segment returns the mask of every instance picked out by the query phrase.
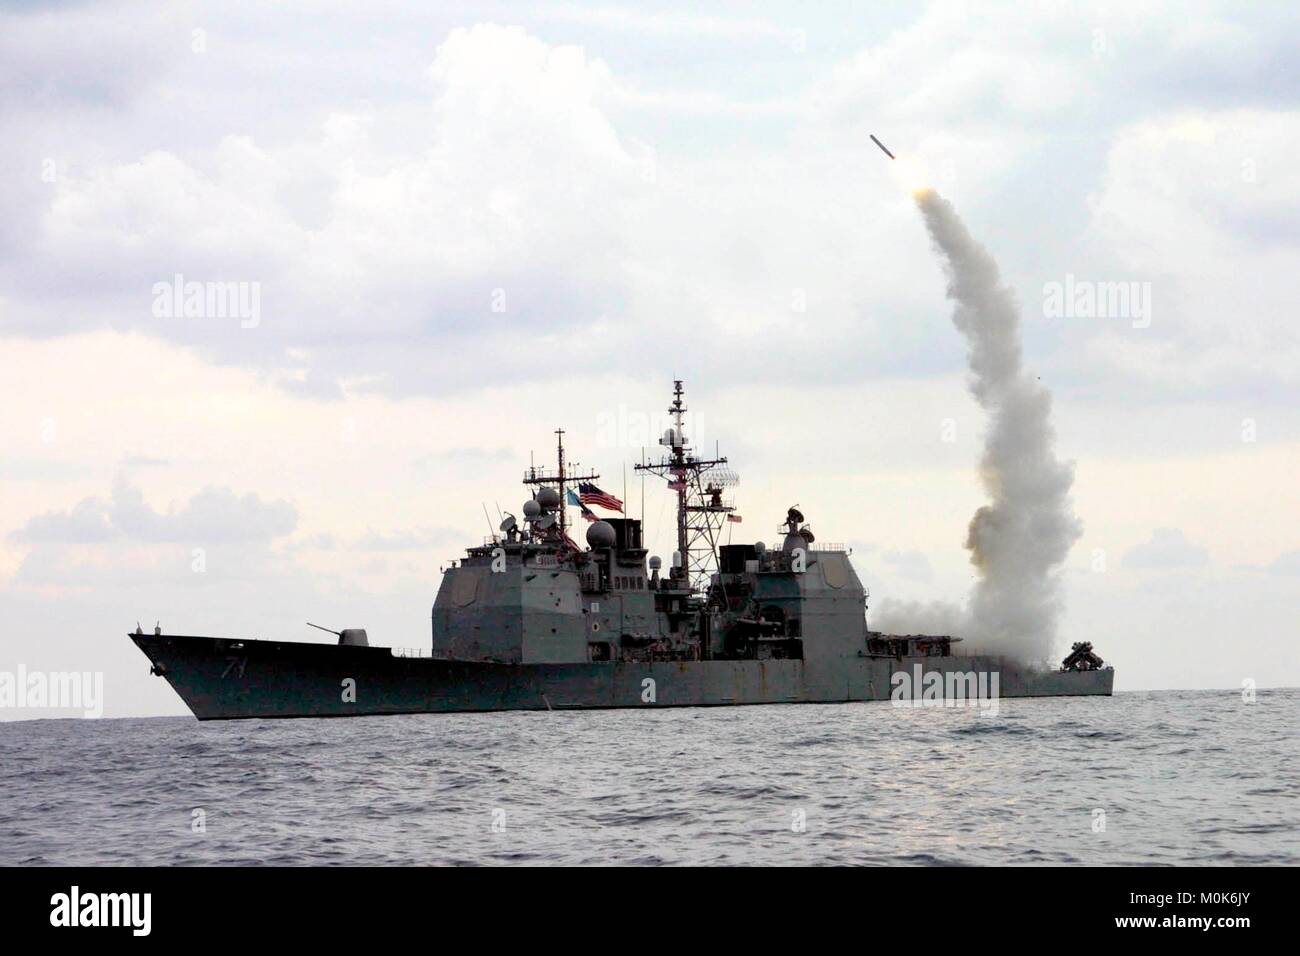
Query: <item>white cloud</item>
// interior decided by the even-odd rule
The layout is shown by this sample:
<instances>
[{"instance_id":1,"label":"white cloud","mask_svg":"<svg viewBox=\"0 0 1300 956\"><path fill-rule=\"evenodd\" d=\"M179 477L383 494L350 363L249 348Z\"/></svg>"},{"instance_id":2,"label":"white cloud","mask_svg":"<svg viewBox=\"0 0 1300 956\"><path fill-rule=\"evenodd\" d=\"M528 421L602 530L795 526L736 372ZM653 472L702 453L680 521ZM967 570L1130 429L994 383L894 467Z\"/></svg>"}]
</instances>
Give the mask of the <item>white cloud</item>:
<instances>
[{"instance_id":1,"label":"white cloud","mask_svg":"<svg viewBox=\"0 0 1300 956\"><path fill-rule=\"evenodd\" d=\"M36 516L11 535L14 541L36 543L92 543L118 538L140 542L146 541L207 543L272 539L292 533L297 521L297 510L286 501L264 502L255 494L238 495L225 488L204 488L180 507L161 513L146 504L142 491L120 476L114 485L111 499L86 498L67 512L51 512Z\"/></svg>"},{"instance_id":2,"label":"white cloud","mask_svg":"<svg viewBox=\"0 0 1300 956\"><path fill-rule=\"evenodd\" d=\"M1128 550L1123 557L1123 567L1138 569L1165 569L1199 567L1209 564L1208 550L1189 541L1180 530L1171 528L1160 528L1153 531L1151 539Z\"/></svg>"},{"instance_id":3,"label":"white cloud","mask_svg":"<svg viewBox=\"0 0 1300 956\"><path fill-rule=\"evenodd\" d=\"M1092 60L1090 27L1071 14L1044 14L1033 30L1008 13L982 17L974 30L959 10L942 4L800 90L739 104L732 95L630 79L580 45L551 45L522 29L483 23L450 31L430 54L427 102L398 110L351 104L327 105L316 137L262 142L235 130L220 131L213 148L157 149L41 186L51 199L26 261L11 268L8 327L32 334L110 325L193 345L220 361L260 368L287 389L327 397L343 386L404 394L472 388L483 366L513 377L546 377L534 355L559 352L569 365L596 371L634 353L647 363L677 363L683 336L709 336L727 347L691 355L691 373L721 375L740 365L766 377L850 379L866 368L924 375L961 357L943 321L928 321L942 305L914 215L865 133L886 128L895 147L922 157L958 196L1003 192L1004 214L1044 212L1008 185L1059 134L1074 137L1082 119L1070 111L1120 87L1154 38L1142 18L1108 18L1109 37L1128 46L1105 70ZM1116 136L1085 234L1110 253L1066 261L1155 282L1157 324L1144 338L1100 326L1053 329L1090 358L1093 376L1200 385L1289 378L1295 333L1275 318L1292 293L1285 278L1290 249L1275 242L1295 213L1272 209L1226 186L1206 195L1207 164L1223 164L1221 148L1186 156L1197 128L1259 129L1258 152L1265 159L1294 153L1295 121L1289 112L1164 113L1091 134L1100 147ZM699 154L673 141L646 142L620 128L619 108L628 104L672 116L691 104L706 112L785 114L790 139ZM264 319L254 332L215 320L159 320L149 312L151 286L180 272L191 279L261 282ZM1055 244L1070 249L1070 235L1033 227L1008 256L1011 275ZM1199 69L1192 36L1160 68ZM1231 35L1258 53L1272 40L1252 22ZM1082 212L1086 187L1066 165L1057 173ZM1244 261L1263 263L1274 282L1247 282ZM1261 172L1285 192L1282 166L1265 160ZM1253 234L1270 214L1281 224L1275 235ZM1160 190L1161 179L1182 168L1178 190ZM1242 316L1225 328L1218 319L1230 305ZM1142 101L1125 96L1120 125Z\"/></svg>"},{"instance_id":4,"label":"white cloud","mask_svg":"<svg viewBox=\"0 0 1300 956\"><path fill-rule=\"evenodd\" d=\"M108 503L98 499L88 497L66 512L50 512L31 518L24 527L11 534L11 539L20 542L41 542L82 543L104 541L115 537L121 532L111 523Z\"/></svg>"},{"instance_id":5,"label":"white cloud","mask_svg":"<svg viewBox=\"0 0 1300 956\"><path fill-rule=\"evenodd\" d=\"M1149 282L1153 306L1149 329L1099 330L1091 352L1125 374L1173 385L1204 387L1234 382L1295 383L1300 379L1300 334L1287 315L1300 287L1292 264L1300 250L1294 225L1300 217L1300 175L1286 158L1300 152L1300 114L1292 112L1232 111L1161 116L1119 131L1109 154L1106 181L1092 201L1093 217L1086 240L1103 272L1092 279Z\"/></svg>"}]
</instances>

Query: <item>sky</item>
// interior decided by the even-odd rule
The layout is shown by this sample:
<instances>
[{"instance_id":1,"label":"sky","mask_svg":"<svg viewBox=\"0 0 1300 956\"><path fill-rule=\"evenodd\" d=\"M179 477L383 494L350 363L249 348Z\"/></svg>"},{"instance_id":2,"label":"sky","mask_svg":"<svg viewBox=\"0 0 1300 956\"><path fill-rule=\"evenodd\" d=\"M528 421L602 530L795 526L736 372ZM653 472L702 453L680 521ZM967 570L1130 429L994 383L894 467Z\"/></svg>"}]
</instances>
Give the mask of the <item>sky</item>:
<instances>
[{"instance_id":1,"label":"sky","mask_svg":"<svg viewBox=\"0 0 1300 956\"><path fill-rule=\"evenodd\" d=\"M631 473L648 436L661 432L674 378L684 379L695 441L725 454L740 477L733 540L774 540L787 507L797 502L822 541L844 542L877 607L882 600L962 602L974 581L964 534L984 496L977 473L984 418L967 389L966 354L924 226L897 169L867 138L873 132L948 200L995 258L1022 306L1025 362L1052 393L1057 453L1074 465L1072 503L1083 530L1062 568L1061 652L1086 639L1116 668L1116 690L1300 684L1300 401L1300 335L1290 310L1299 298L1300 10L1293 4L739 4L463 3L61 3L0 8L0 554L0 670L102 672L105 717L187 713L125 635L137 625L173 633L315 641L305 621L368 629L373 643L425 647L440 570L523 501L522 470L553 455L554 428L565 427L568 451L645 520L653 554L672 550L669 494ZM1064 290L1115 288L1134 293L1121 308L1059 308ZM231 295L185 307L184 287L196 282ZM8 707L0 719L65 714Z\"/></svg>"}]
</instances>

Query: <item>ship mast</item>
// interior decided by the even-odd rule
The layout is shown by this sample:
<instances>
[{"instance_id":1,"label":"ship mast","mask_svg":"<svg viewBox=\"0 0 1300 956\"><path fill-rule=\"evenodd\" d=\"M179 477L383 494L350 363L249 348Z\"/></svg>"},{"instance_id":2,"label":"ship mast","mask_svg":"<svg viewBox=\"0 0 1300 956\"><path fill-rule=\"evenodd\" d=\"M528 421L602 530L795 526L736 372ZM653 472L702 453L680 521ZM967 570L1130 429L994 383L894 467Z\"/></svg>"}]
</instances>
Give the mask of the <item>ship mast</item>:
<instances>
[{"instance_id":1,"label":"ship mast","mask_svg":"<svg viewBox=\"0 0 1300 956\"><path fill-rule=\"evenodd\" d=\"M560 499L559 524L562 535L567 532L567 518L565 476L565 462L563 442L564 429L558 427L555 431L557 436L558 488Z\"/></svg>"},{"instance_id":2,"label":"ship mast","mask_svg":"<svg viewBox=\"0 0 1300 956\"><path fill-rule=\"evenodd\" d=\"M725 467L727 458L702 459L695 456L684 433L683 416L687 411L682 380L674 380L674 400L668 408L673 423L659 442L669 448L669 454L658 462L636 464L634 469L652 473L669 479L668 486L677 496L676 534L678 559L670 570L670 578L674 587L684 590L698 590L707 586L710 576L716 568L716 556L721 527L735 506L723 499L723 490L737 484L735 473Z\"/></svg>"},{"instance_id":3,"label":"ship mast","mask_svg":"<svg viewBox=\"0 0 1300 956\"><path fill-rule=\"evenodd\" d=\"M531 465L524 474L523 483L530 486L556 486L560 497L560 503L558 511L559 519L559 529L562 536L567 535L567 502L566 481L594 481L601 476L593 471L582 474L570 474L567 467L563 442L564 428L558 428L554 431L557 436L557 467L554 473L546 474L544 468L539 470L537 466ZM572 465L576 470L578 463L573 461Z\"/></svg>"}]
</instances>

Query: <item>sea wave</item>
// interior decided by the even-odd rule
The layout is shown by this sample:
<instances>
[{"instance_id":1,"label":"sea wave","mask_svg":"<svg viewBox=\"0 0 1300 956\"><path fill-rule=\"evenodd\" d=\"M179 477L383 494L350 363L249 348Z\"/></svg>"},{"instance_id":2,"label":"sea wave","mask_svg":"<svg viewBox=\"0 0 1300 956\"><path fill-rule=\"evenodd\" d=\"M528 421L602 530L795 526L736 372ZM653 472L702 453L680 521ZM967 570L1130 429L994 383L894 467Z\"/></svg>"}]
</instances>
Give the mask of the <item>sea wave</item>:
<instances>
[{"instance_id":1,"label":"sea wave","mask_svg":"<svg viewBox=\"0 0 1300 956\"><path fill-rule=\"evenodd\" d=\"M1002 700L997 714L954 709L912 710L876 703L806 706L381 717L358 721L315 720L200 723L189 718L34 721L0 725L0 863L38 865L643 864L1197 864L1300 864L1297 721L1300 690L1262 692L1251 704L1232 694L1193 692L1118 694L1114 698Z\"/></svg>"}]
</instances>

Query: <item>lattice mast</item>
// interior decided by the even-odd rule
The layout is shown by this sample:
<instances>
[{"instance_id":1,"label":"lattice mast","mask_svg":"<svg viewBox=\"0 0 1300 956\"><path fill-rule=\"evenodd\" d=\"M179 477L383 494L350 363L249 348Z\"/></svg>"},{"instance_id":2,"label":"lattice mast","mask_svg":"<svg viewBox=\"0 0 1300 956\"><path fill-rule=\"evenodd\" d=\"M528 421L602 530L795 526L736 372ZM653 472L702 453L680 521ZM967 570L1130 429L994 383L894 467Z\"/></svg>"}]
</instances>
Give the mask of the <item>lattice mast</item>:
<instances>
[{"instance_id":1,"label":"lattice mast","mask_svg":"<svg viewBox=\"0 0 1300 956\"><path fill-rule=\"evenodd\" d=\"M668 408L673 423L659 440L669 453L659 461L636 464L635 469L664 477L677 498L676 526L677 552L669 575L674 587L684 590L704 590L717 566L717 554L722 526L735 509L731 502L723 499L724 491L738 483L735 473L726 468L727 459L721 456L710 459L698 458L684 433L683 417L687 411L682 381L674 380L674 400Z\"/></svg>"}]
</instances>

